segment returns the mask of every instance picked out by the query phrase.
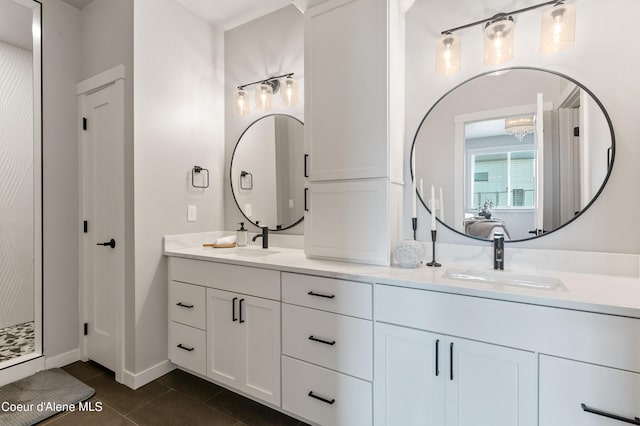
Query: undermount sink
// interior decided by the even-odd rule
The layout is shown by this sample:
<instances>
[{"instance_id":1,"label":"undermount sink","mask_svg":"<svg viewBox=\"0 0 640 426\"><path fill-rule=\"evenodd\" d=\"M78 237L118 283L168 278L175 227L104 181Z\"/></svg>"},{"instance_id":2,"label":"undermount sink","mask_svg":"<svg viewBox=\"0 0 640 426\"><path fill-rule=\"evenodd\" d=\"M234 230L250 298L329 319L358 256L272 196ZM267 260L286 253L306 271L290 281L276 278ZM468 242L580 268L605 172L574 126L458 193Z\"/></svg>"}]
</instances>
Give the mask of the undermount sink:
<instances>
[{"instance_id":1,"label":"undermount sink","mask_svg":"<svg viewBox=\"0 0 640 426\"><path fill-rule=\"evenodd\" d=\"M233 255L241 257L250 257L254 258L259 257L263 257L279 253L280 252L270 249L265 249L257 247L256 248L242 247L227 249L220 254Z\"/></svg>"},{"instance_id":2,"label":"undermount sink","mask_svg":"<svg viewBox=\"0 0 640 426\"><path fill-rule=\"evenodd\" d=\"M510 272L472 269L447 269L444 275L445 278L462 281L470 281L502 285L514 286L528 288L558 291L567 291L566 287L561 280L552 277L535 275L530 275Z\"/></svg>"}]
</instances>

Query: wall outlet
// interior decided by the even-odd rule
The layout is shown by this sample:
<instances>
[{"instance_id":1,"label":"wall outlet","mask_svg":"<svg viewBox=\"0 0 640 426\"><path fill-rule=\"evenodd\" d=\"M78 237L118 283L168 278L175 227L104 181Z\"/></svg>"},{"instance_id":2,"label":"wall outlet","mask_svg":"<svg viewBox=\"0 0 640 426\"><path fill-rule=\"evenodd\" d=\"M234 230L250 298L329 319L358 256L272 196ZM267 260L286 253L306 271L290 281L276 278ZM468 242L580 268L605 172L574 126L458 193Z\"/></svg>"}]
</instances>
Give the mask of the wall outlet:
<instances>
[{"instance_id":1,"label":"wall outlet","mask_svg":"<svg viewBox=\"0 0 640 426\"><path fill-rule=\"evenodd\" d=\"M190 222L194 222L196 221L197 207L194 205L188 205L187 216L187 221Z\"/></svg>"}]
</instances>

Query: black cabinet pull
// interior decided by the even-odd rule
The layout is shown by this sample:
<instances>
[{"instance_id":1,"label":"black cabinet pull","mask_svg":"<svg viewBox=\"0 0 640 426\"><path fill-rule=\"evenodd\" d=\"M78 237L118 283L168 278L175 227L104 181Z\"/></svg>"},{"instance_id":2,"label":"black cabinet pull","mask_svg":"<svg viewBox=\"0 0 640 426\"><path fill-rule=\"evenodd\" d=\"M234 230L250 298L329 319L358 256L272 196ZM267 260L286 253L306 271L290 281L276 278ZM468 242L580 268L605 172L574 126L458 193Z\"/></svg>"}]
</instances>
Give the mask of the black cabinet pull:
<instances>
[{"instance_id":1,"label":"black cabinet pull","mask_svg":"<svg viewBox=\"0 0 640 426\"><path fill-rule=\"evenodd\" d=\"M308 188L304 188L304 211L307 212L309 211L308 206L307 200Z\"/></svg>"},{"instance_id":2,"label":"black cabinet pull","mask_svg":"<svg viewBox=\"0 0 640 426\"><path fill-rule=\"evenodd\" d=\"M597 415L609 418L623 422L631 424L640 425L640 417L630 418L624 417L596 409L588 407L586 404L582 403L581 406L583 411L591 413Z\"/></svg>"},{"instance_id":3,"label":"black cabinet pull","mask_svg":"<svg viewBox=\"0 0 640 426\"><path fill-rule=\"evenodd\" d=\"M313 296L326 298L331 299L335 298L335 295L332 294L330 295L318 293L312 292L314 291L310 291L306 294Z\"/></svg>"},{"instance_id":4,"label":"black cabinet pull","mask_svg":"<svg viewBox=\"0 0 640 426\"><path fill-rule=\"evenodd\" d=\"M243 318L243 309L242 311L243 304L245 300L244 298L239 300L239 323L244 323L245 321Z\"/></svg>"},{"instance_id":5,"label":"black cabinet pull","mask_svg":"<svg viewBox=\"0 0 640 426\"><path fill-rule=\"evenodd\" d=\"M325 398L314 394L313 391L309 391L308 396L321 401L330 405L334 404L335 403L335 399L332 398L331 400Z\"/></svg>"},{"instance_id":6,"label":"black cabinet pull","mask_svg":"<svg viewBox=\"0 0 640 426\"><path fill-rule=\"evenodd\" d=\"M106 242L100 243L95 244L98 246L100 246L111 247L112 249L116 247L116 242L113 238Z\"/></svg>"},{"instance_id":7,"label":"black cabinet pull","mask_svg":"<svg viewBox=\"0 0 640 426\"><path fill-rule=\"evenodd\" d=\"M304 154L304 177L306 178L310 177L308 176L307 163L307 159L309 158L309 154Z\"/></svg>"},{"instance_id":8,"label":"black cabinet pull","mask_svg":"<svg viewBox=\"0 0 640 426\"><path fill-rule=\"evenodd\" d=\"M191 309L195 306L194 305L190 304L185 304L181 302L179 302L175 305L189 309Z\"/></svg>"},{"instance_id":9,"label":"black cabinet pull","mask_svg":"<svg viewBox=\"0 0 640 426\"><path fill-rule=\"evenodd\" d=\"M450 380L453 381L454 377L453 368L454 370L454 362L453 364L454 358L453 352L454 342L450 343Z\"/></svg>"},{"instance_id":10,"label":"black cabinet pull","mask_svg":"<svg viewBox=\"0 0 640 426\"><path fill-rule=\"evenodd\" d=\"M321 343L333 346L336 342L335 340L331 341L329 341L317 338L312 335L307 338L310 340Z\"/></svg>"},{"instance_id":11,"label":"black cabinet pull","mask_svg":"<svg viewBox=\"0 0 640 426\"><path fill-rule=\"evenodd\" d=\"M232 322L233 322L237 321L235 309L237 297L234 297L232 300Z\"/></svg>"},{"instance_id":12,"label":"black cabinet pull","mask_svg":"<svg viewBox=\"0 0 640 426\"><path fill-rule=\"evenodd\" d=\"M439 377L439 339L436 340L435 349L435 375Z\"/></svg>"},{"instance_id":13,"label":"black cabinet pull","mask_svg":"<svg viewBox=\"0 0 640 426\"><path fill-rule=\"evenodd\" d=\"M181 349L185 350L189 352L193 351L195 349L192 347L188 347L181 344L178 344L177 347Z\"/></svg>"}]
</instances>

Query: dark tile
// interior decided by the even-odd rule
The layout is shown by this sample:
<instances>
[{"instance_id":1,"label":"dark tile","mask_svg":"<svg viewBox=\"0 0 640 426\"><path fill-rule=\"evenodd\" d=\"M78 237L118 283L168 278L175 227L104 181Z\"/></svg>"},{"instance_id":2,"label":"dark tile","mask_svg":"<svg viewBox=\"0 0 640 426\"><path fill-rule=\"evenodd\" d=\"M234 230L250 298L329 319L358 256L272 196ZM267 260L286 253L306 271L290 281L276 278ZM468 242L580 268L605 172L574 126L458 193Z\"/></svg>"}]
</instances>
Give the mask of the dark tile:
<instances>
[{"instance_id":1,"label":"dark tile","mask_svg":"<svg viewBox=\"0 0 640 426\"><path fill-rule=\"evenodd\" d=\"M94 378L100 375L104 375L105 374L109 375L113 374L111 371L92 361L82 362L84 361L78 361L73 363L66 366L62 367L62 369L76 378L81 381L85 382Z\"/></svg>"},{"instance_id":2,"label":"dark tile","mask_svg":"<svg viewBox=\"0 0 640 426\"><path fill-rule=\"evenodd\" d=\"M122 384L116 382L112 376L108 375L101 375L85 382L89 386L95 389L97 398L106 403L115 410L120 413L125 415L163 394L167 392L169 388L155 381L134 390Z\"/></svg>"},{"instance_id":3,"label":"dark tile","mask_svg":"<svg viewBox=\"0 0 640 426\"><path fill-rule=\"evenodd\" d=\"M178 369L176 369L156 380L161 384L164 385L188 396L199 402L204 402L210 399L222 391L223 388L210 382L188 373Z\"/></svg>"},{"instance_id":4,"label":"dark tile","mask_svg":"<svg viewBox=\"0 0 640 426\"><path fill-rule=\"evenodd\" d=\"M174 390L172 390L130 413L127 417L136 423L141 426L163 426L186 425L195 426L200 425L223 426L232 426L237 424L238 420L206 405L198 402Z\"/></svg>"},{"instance_id":5,"label":"dark tile","mask_svg":"<svg viewBox=\"0 0 640 426\"><path fill-rule=\"evenodd\" d=\"M95 411L82 411L66 412L60 413L40 423L39 426L82 426L86 425L105 426L131 426L136 424L126 418L98 399L94 397L89 400L92 404Z\"/></svg>"},{"instance_id":6,"label":"dark tile","mask_svg":"<svg viewBox=\"0 0 640 426\"><path fill-rule=\"evenodd\" d=\"M206 404L251 426L275 426L288 425L295 426L299 424L299 421L242 396L226 390L224 390L205 403Z\"/></svg>"}]
</instances>

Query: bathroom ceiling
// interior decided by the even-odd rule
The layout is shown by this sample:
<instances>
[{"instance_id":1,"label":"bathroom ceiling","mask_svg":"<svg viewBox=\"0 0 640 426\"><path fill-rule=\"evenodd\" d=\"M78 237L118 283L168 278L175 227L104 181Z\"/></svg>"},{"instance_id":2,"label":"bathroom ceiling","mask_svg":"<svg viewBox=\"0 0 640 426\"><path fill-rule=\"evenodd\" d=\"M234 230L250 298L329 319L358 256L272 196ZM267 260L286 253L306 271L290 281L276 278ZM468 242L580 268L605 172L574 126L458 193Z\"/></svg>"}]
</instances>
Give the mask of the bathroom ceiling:
<instances>
[{"instance_id":1,"label":"bathroom ceiling","mask_svg":"<svg viewBox=\"0 0 640 426\"><path fill-rule=\"evenodd\" d=\"M225 31L291 4L292 0L195 0L176 0L180 3L212 24Z\"/></svg>"}]
</instances>

